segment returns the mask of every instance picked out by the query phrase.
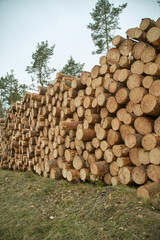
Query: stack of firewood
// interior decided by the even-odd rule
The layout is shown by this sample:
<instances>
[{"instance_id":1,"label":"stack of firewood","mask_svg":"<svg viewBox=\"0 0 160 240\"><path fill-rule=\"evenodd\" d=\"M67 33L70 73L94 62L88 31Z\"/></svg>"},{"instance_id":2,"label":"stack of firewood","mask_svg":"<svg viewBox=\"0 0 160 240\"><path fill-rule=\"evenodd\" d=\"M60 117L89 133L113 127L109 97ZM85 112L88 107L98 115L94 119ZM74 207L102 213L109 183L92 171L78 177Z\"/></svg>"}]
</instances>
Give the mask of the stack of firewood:
<instances>
[{"instance_id":1,"label":"stack of firewood","mask_svg":"<svg viewBox=\"0 0 160 240\"><path fill-rule=\"evenodd\" d=\"M7 166L11 169L26 170L32 170L45 177L50 177L56 179L65 178L69 181L80 179L85 182L88 179L95 180L102 179L107 184L116 185L120 183L125 184L130 184L134 183L141 186L137 191L138 195L148 196L152 196L160 191L160 99L160 47L160 18L155 22L148 18L146 18L141 21L139 28L127 29L127 39L117 36L113 38L112 43L115 47L109 50L106 56L100 58L99 65L95 65L90 72L82 72L81 77L77 78L58 73L52 84L47 87L40 87L37 93L26 93L21 101L13 105L6 114L5 125L1 139L3 141L1 163L1 167Z\"/></svg>"},{"instance_id":2,"label":"stack of firewood","mask_svg":"<svg viewBox=\"0 0 160 240\"><path fill-rule=\"evenodd\" d=\"M4 142L2 141L3 135L5 128L5 119L4 118L0 118L0 169L2 166L2 161L3 163L3 168L8 168L8 164L7 166L6 163L4 160L3 150L4 146ZM3 158L3 162L2 160Z\"/></svg>"}]
</instances>

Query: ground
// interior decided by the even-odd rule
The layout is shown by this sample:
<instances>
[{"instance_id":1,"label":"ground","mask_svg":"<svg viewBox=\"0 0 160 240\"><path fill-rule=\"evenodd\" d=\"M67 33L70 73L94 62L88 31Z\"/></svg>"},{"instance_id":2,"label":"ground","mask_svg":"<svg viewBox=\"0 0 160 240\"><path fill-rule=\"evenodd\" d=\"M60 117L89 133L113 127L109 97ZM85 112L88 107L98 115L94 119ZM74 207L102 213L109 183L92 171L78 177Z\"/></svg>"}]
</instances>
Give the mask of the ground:
<instances>
[{"instance_id":1,"label":"ground","mask_svg":"<svg viewBox=\"0 0 160 240\"><path fill-rule=\"evenodd\" d=\"M58 180L46 179L31 172L21 172L4 170L0 169L0 240L77 240L147 240L160 240L160 196L145 200L136 196L136 188L121 185L114 187L105 185L101 182L96 183L84 183L78 182L70 183L65 180Z\"/></svg>"}]
</instances>

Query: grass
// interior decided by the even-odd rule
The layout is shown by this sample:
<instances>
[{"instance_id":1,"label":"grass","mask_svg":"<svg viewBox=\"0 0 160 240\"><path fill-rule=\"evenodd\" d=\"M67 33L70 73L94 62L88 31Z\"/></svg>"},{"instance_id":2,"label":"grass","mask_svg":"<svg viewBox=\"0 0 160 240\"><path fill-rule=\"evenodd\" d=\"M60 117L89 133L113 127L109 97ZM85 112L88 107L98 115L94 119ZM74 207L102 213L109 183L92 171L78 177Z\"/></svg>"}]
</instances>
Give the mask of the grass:
<instances>
[{"instance_id":1,"label":"grass","mask_svg":"<svg viewBox=\"0 0 160 240\"><path fill-rule=\"evenodd\" d=\"M71 240L125 240L140 240L144 239L151 240L160 240L160 197L145 200L136 197L136 189L120 185L116 187L106 186L100 183L95 184L78 182L70 183L64 180L57 181L41 177L31 172L25 172L25 173L2 170L0 170L0 240Z\"/></svg>"}]
</instances>

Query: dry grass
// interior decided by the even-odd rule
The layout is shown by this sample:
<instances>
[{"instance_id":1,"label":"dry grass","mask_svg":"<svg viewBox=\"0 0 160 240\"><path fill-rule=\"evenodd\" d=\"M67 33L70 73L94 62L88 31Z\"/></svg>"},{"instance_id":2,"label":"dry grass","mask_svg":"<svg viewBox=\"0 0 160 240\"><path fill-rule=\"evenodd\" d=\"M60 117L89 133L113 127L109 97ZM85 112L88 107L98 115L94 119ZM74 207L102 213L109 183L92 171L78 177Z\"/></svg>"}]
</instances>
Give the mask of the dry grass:
<instances>
[{"instance_id":1,"label":"dry grass","mask_svg":"<svg viewBox=\"0 0 160 240\"><path fill-rule=\"evenodd\" d=\"M55 240L105 240L119 240L123 239L130 240L147 240L160 240L160 198L155 198L148 200L139 199L136 195L136 189L125 186L109 187L105 186L101 183L94 184L88 183L83 184L79 182L73 183L69 183L64 180L57 181L40 177L30 172L24 173L0 170L0 239L3 240Z\"/></svg>"}]
</instances>

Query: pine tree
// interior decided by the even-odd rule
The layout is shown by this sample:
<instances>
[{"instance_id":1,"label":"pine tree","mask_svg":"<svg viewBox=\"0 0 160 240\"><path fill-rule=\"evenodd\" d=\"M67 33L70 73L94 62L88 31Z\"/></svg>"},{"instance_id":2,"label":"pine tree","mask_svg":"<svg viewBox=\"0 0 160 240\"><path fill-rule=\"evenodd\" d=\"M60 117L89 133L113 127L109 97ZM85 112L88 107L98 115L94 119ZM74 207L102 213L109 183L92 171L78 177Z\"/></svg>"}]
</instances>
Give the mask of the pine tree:
<instances>
[{"instance_id":1,"label":"pine tree","mask_svg":"<svg viewBox=\"0 0 160 240\"><path fill-rule=\"evenodd\" d=\"M3 116L6 109L10 107L11 103L21 100L22 97L24 93L28 87L27 85L23 84L19 84L17 79L16 79L14 75L14 71L12 69L11 72L6 74L6 76L0 78L0 114L1 118Z\"/></svg>"},{"instance_id":2,"label":"pine tree","mask_svg":"<svg viewBox=\"0 0 160 240\"><path fill-rule=\"evenodd\" d=\"M50 59L53 54L53 53L55 46L56 45L54 45L50 47L49 48L48 41L44 42L43 40L42 42L37 44L36 49L36 50L33 54L32 52L32 57L33 61L31 62L31 66L27 66L26 70L27 72L27 73L31 74L32 84L32 88L38 87L35 85L35 81L38 84L42 85L40 86L47 85L51 82L49 82L51 73L52 73L56 70L53 68L49 68L48 65Z\"/></svg>"},{"instance_id":3,"label":"pine tree","mask_svg":"<svg viewBox=\"0 0 160 240\"><path fill-rule=\"evenodd\" d=\"M159 5L160 7L160 0L157 1L157 2Z\"/></svg>"},{"instance_id":4,"label":"pine tree","mask_svg":"<svg viewBox=\"0 0 160 240\"><path fill-rule=\"evenodd\" d=\"M90 13L94 23L89 23L88 27L91 31L92 40L97 48L97 50L92 52L92 54L100 54L104 52L106 53L109 49L109 45L114 35L114 31L121 28L118 26L119 16L119 15L127 5L127 3L117 6L119 7L114 7L114 4L110 4L108 0L98 0L98 1L95 6L95 9L92 9L92 13Z\"/></svg>"},{"instance_id":5,"label":"pine tree","mask_svg":"<svg viewBox=\"0 0 160 240\"><path fill-rule=\"evenodd\" d=\"M83 71L84 63L83 64L79 63L76 63L74 59L71 57L73 56L71 56L67 63L62 69L61 71L60 69L60 72L66 74L71 75L76 77L80 77L81 72Z\"/></svg>"}]
</instances>

